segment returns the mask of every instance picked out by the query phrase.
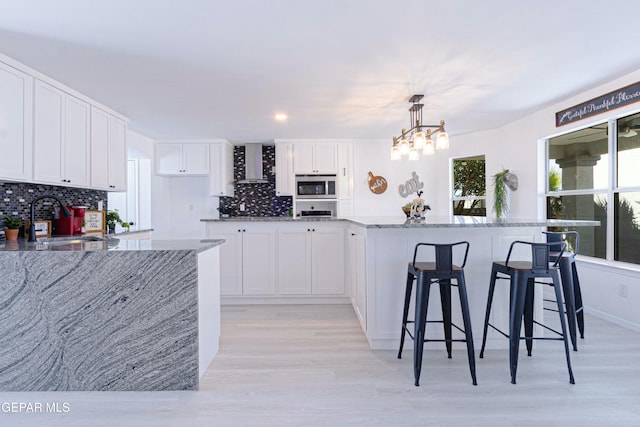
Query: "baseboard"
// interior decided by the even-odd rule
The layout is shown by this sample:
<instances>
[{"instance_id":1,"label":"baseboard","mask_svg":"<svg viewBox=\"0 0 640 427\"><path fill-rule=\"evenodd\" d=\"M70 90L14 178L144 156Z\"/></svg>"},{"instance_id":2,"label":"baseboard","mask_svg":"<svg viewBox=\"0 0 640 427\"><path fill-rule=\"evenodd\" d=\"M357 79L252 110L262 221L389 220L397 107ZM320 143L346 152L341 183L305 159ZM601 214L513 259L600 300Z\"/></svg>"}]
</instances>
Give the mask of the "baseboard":
<instances>
[{"instance_id":1,"label":"baseboard","mask_svg":"<svg viewBox=\"0 0 640 427\"><path fill-rule=\"evenodd\" d=\"M585 306L584 309L585 313L593 316L610 322L618 325L625 328L636 331L636 332L640 332L640 324L634 323L610 314Z\"/></svg>"},{"instance_id":2,"label":"baseboard","mask_svg":"<svg viewBox=\"0 0 640 427\"><path fill-rule=\"evenodd\" d=\"M221 305L266 305L270 304L275 305L285 305L289 304L294 305L323 304L321 305L336 304L346 304L351 305L350 297L326 297L310 296L306 297L302 296L294 297L253 297L239 296L237 297L221 297Z\"/></svg>"}]
</instances>

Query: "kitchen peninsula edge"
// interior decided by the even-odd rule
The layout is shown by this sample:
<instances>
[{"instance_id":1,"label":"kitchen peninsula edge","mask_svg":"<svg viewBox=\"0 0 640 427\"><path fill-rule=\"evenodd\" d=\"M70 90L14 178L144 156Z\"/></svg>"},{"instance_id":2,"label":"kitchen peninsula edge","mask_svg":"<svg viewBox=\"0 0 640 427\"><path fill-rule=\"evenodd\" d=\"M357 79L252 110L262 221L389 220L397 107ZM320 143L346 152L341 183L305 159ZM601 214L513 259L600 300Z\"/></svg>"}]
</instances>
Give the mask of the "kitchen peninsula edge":
<instances>
[{"instance_id":1,"label":"kitchen peninsula edge","mask_svg":"<svg viewBox=\"0 0 640 427\"><path fill-rule=\"evenodd\" d=\"M481 217L437 217L428 215L424 221L407 220L401 217L289 218L236 217L213 220L204 218L208 237L215 236L216 230L224 228L241 230L270 230L274 237L275 265L284 265L285 269L277 269L275 295L282 297L274 300L280 303L287 302L279 292L279 287L287 280L280 276L293 266L290 259L282 260L278 258L282 241L280 233L296 224L298 229L305 230L324 226L335 228L342 227L343 235L345 299L351 303L372 349L398 349L407 264L413 255L414 246L420 242L446 243L469 240L471 247L465 271L472 323L476 332L474 339L479 344L484 316L492 260L505 258L510 244L513 240L542 241L542 231L549 227L593 227L599 225L599 221L517 219L497 220ZM492 316L494 324L508 325L508 287L496 288ZM504 348L508 343L500 336L489 336L488 348ZM429 315L437 318L439 309L435 304ZM237 297L232 303L241 302L243 297ZM535 315L543 315L541 307ZM269 303L268 298L258 302ZM454 306L454 316L459 314ZM223 272L222 283L223 288L225 278Z\"/></svg>"},{"instance_id":2,"label":"kitchen peninsula edge","mask_svg":"<svg viewBox=\"0 0 640 427\"><path fill-rule=\"evenodd\" d=\"M220 332L219 304L219 240L121 240L110 238L100 241L7 242L0 249L0 326L0 391L16 391L193 390L198 388L199 379L217 352Z\"/></svg>"}]
</instances>

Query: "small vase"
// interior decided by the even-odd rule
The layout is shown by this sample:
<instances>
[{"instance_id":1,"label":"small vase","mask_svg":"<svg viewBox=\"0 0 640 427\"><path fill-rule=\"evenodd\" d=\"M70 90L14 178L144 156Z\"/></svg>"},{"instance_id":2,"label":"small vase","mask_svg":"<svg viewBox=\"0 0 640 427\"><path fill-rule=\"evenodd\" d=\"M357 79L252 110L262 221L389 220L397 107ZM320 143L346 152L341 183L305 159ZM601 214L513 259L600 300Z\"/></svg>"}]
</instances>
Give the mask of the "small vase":
<instances>
[{"instance_id":1,"label":"small vase","mask_svg":"<svg viewBox=\"0 0 640 427\"><path fill-rule=\"evenodd\" d=\"M19 231L19 229L5 229L5 234L7 242L8 241L16 241L18 237Z\"/></svg>"}]
</instances>

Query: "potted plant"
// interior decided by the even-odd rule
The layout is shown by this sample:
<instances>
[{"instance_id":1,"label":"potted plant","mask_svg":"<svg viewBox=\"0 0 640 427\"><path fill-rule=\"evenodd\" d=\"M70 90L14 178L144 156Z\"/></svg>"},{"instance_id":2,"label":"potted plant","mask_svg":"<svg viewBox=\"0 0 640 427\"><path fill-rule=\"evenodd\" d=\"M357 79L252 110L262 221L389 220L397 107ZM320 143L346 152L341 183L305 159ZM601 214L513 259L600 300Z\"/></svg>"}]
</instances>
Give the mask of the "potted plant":
<instances>
[{"instance_id":1,"label":"potted plant","mask_svg":"<svg viewBox=\"0 0 640 427\"><path fill-rule=\"evenodd\" d=\"M22 221L18 218L14 218L10 215L6 215L4 219L5 230L6 240L17 240L19 229L21 225Z\"/></svg>"},{"instance_id":2,"label":"potted plant","mask_svg":"<svg viewBox=\"0 0 640 427\"><path fill-rule=\"evenodd\" d=\"M500 219L507 215L509 211L507 196L507 190L510 189L513 191L517 190L518 186L518 181L517 176L508 170L503 168L502 171L494 175L494 192L493 209L498 219Z\"/></svg>"},{"instance_id":3,"label":"potted plant","mask_svg":"<svg viewBox=\"0 0 640 427\"><path fill-rule=\"evenodd\" d=\"M106 219L107 229L108 233L114 233L117 224L122 224L123 222L120 217L117 209L112 211L108 211L106 215Z\"/></svg>"}]
</instances>

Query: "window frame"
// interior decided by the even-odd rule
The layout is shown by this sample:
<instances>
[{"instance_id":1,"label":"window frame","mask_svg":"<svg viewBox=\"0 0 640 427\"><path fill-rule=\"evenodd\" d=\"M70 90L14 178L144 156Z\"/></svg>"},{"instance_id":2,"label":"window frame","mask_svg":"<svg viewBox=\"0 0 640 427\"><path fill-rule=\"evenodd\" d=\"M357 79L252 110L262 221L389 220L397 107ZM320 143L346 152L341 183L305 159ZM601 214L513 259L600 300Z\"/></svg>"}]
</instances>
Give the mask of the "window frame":
<instances>
[{"instance_id":1,"label":"window frame","mask_svg":"<svg viewBox=\"0 0 640 427\"><path fill-rule=\"evenodd\" d=\"M476 215L474 216L487 218L489 206L487 206L487 189L486 166L486 154L477 154L479 155L474 155L452 158L450 160L450 194L449 211L451 216L455 215L454 208L454 203L461 201L472 201L479 200L484 201L485 211L485 215ZM482 196L455 196L455 180L454 173L455 169L454 165L456 161L471 160L479 160L480 156L484 162L485 166L484 195Z\"/></svg>"},{"instance_id":2,"label":"window frame","mask_svg":"<svg viewBox=\"0 0 640 427\"><path fill-rule=\"evenodd\" d=\"M631 192L640 192L640 185L620 187L617 180L618 154L618 131L617 126L618 120L640 113L640 109L636 109L579 127L569 129L564 132L543 138L544 144L544 201L542 208L546 219L548 215L547 208L547 201L549 197L589 195L604 194L606 198L607 206L606 216L607 220L606 229L606 239L605 258L593 257L581 255L591 259L640 267L640 264L623 261L615 260L615 209L613 209L616 194ZM607 188L596 188L576 190L562 190L550 191L549 186L550 160L549 156L550 148L549 140L555 137L565 135L603 123L607 123L607 151L608 155Z\"/></svg>"}]
</instances>

